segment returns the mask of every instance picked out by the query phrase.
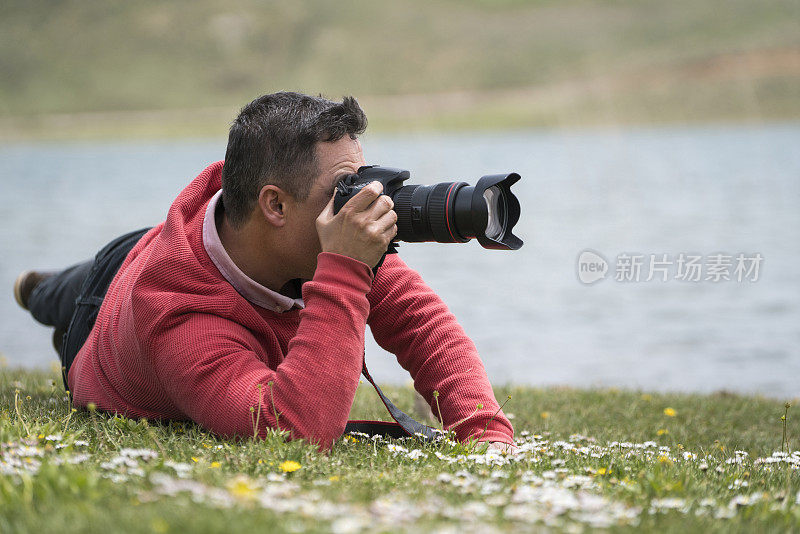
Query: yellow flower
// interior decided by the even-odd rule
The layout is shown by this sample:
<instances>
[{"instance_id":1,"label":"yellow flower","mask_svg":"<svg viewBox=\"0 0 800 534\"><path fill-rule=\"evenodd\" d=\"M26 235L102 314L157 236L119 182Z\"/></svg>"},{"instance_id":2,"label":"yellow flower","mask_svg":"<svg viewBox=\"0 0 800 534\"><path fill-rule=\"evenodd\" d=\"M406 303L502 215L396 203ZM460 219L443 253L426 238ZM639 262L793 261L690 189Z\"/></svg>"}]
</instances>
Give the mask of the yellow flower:
<instances>
[{"instance_id":1,"label":"yellow flower","mask_svg":"<svg viewBox=\"0 0 800 534\"><path fill-rule=\"evenodd\" d=\"M334 482L336 482L340 480L340 478L338 475L334 475L329 477L329 481Z\"/></svg>"},{"instance_id":2,"label":"yellow flower","mask_svg":"<svg viewBox=\"0 0 800 534\"><path fill-rule=\"evenodd\" d=\"M221 466L220 462L216 461L215 461L210 464L210 468L218 468Z\"/></svg>"},{"instance_id":3,"label":"yellow flower","mask_svg":"<svg viewBox=\"0 0 800 534\"><path fill-rule=\"evenodd\" d=\"M293 472L301 468L301 466L298 462L294 461L284 461L278 466L282 471L288 473Z\"/></svg>"},{"instance_id":4,"label":"yellow flower","mask_svg":"<svg viewBox=\"0 0 800 534\"><path fill-rule=\"evenodd\" d=\"M231 495L236 498L243 500L251 500L257 495L258 488L247 476L239 475L227 483L227 487Z\"/></svg>"},{"instance_id":5,"label":"yellow flower","mask_svg":"<svg viewBox=\"0 0 800 534\"><path fill-rule=\"evenodd\" d=\"M191 458L195 463L199 462L199 459L196 457L191 457Z\"/></svg>"},{"instance_id":6,"label":"yellow flower","mask_svg":"<svg viewBox=\"0 0 800 534\"><path fill-rule=\"evenodd\" d=\"M657 435L659 436L667 434L669 434L669 433L668 429L658 429L657 431Z\"/></svg>"},{"instance_id":7,"label":"yellow flower","mask_svg":"<svg viewBox=\"0 0 800 534\"><path fill-rule=\"evenodd\" d=\"M155 532L160 534L168 532L169 528L169 524L165 520L161 518L154 518L151 522L151 529Z\"/></svg>"},{"instance_id":8,"label":"yellow flower","mask_svg":"<svg viewBox=\"0 0 800 534\"><path fill-rule=\"evenodd\" d=\"M659 463L665 464L663 463L669 463L671 464L672 462L669 457L668 457L664 455L660 455L658 459Z\"/></svg>"},{"instance_id":9,"label":"yellow flower","mask_svg":"<svg viewBox=\"0 0 800 534\"><path fill-rule=\"evenodd\" d=\"M600 468L597 470L597 474L602 476L603 475L607 474L607 469L605 468Z\"/></svg>"},{"instance_id":10,"label":"yellow flower","mask_svg":"<svg viewBox=\"0 0 800 534\"><path fill-rule=\"evenodd\" d=\"M540 416L542 419L546 419L549 418L550 415L549 412L544 411L546 412L541 412Z\"/></svg>"},{"instance_id":11,"label":"yellow flower","mask_svg":"<svg viewBox=\"0 0 800 534\"><path fill-rule=\"evenodd\" d=\"M669 417L673 417L677 415L677 414L676 410L670 407L668 407L663 410L664 415L665 415Z\"/></svg>"}]
</instances>

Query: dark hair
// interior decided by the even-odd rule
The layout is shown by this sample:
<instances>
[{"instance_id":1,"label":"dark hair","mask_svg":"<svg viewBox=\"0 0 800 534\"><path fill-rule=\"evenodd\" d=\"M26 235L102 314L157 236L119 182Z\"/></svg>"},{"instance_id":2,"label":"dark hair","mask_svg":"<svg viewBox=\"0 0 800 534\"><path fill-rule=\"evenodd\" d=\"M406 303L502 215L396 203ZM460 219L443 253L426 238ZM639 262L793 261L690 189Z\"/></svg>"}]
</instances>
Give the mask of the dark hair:
<instances>
[{"instance_id":1,"label":"dark hair","mask_svg":"<svg viewBox=\"0 0 800 534\"><path fill-rule=\"evenodd\" d=\"M305 200L318 173L315 147L317 142L334 142L347 135L354 139L366 129L367 123L366 115L353 97L344 97L341 103L293 92L280 92L261 96L243 108L231 126L222 175L222 200L227 218L234 227L239 227L246 221L253 209L262 186L270 184L276 185L299 200Z\"/></svg>"}]
</instances>

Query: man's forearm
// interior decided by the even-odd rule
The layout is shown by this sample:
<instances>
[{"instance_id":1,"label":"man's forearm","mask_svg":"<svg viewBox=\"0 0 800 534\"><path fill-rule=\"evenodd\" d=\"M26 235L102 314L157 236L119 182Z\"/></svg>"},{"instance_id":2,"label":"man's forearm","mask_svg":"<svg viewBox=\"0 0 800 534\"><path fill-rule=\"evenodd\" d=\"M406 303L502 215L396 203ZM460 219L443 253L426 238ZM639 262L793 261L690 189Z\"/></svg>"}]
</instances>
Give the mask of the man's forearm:
<instances>
[{"instance_id":1,"label":"man's forearm","mask_svg":"<svg viewBox=\"0 0 800 534\"><path fill-rule=\"evenodd\" d=\"M441 415L446 428L454 427L458 440L475 439L513 443L513 429L496 400L475 346L438 296L425 284L417 273L410 269L397 256L389 256L373 282L373 289L369 296L372 306L369 323L379 344L397 356L399 363L414 377L415 387L431 406L434 415ZM433 391L438 391L438 405L434 400Z\"/></svg>"}]
</instances>

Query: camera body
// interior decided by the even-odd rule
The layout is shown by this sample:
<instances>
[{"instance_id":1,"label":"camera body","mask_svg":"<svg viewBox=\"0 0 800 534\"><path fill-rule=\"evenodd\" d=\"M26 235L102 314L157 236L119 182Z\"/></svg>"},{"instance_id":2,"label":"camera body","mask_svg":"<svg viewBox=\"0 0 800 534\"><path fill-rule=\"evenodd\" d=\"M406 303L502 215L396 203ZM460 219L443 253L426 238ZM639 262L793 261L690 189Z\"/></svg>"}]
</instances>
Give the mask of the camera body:
<instances>
[{"instance_id":1,"label":"camera body","mask_svg":"<svg viewBox=\"0 0 800 534\"><path fill-rule=\"evenodd\" d=\"M383 193L391 197L399 188L403 187L403 182L410 177L410 171L391 168L386 168L374 165L360 167L357 173L348 175L346 178L337 184L337 191L334 200L334 213L337 213L351 197L356 195L364 187L374 181L379 181L383 186Z\"/></svg>"}]
</instances>

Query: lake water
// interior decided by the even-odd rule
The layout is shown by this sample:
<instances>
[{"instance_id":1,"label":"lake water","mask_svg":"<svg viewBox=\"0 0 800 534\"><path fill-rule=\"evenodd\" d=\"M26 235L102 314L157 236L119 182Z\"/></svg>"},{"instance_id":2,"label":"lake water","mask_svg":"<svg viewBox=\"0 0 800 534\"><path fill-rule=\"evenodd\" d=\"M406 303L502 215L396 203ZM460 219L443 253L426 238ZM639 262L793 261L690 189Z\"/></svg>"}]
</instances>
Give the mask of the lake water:
<instances>
[{"instance_id":1,"label":"lake water","mask_svg":"<svg viewBox=\"0 0 800 534\"><path fill-rule=\"evenodd\" d=\"M411 169L413 184L458 180L474 184L483 174L516 171L524 177L514 188L523 207L516 233L526 242L523 248L514 252L484 250L477 244L402 244L399 253L442 297L477 345L493 384L608 386L654 390L756 392L785 399L800 395L800 123L774 125L574 131L526 131L491 134L365 136L363 142L367 162ZM0 173L3 196L0 212L0 351L11 366L46 367L56 360L48 331L15 305L10 288L17 273L24 268L57 268L85 259L118 234L162 220L174 196L209 163L224 157L225 139L197 141L13 145L0 147ZM647 282L650 254L675 262L681 253L701 256L707 270L712 254L762 256L757 280L730 281L701 280L696 282L678 280L674 263L665 283L659 275ZM374 377L381 382L407 383L410 376L369 338L367 360ZM606 279L586 286L577 277L577 257L586 248L600 253L610 264ZM621 254L643 256L640 282L615 280Z\"/></svg>"}]
</instances>

